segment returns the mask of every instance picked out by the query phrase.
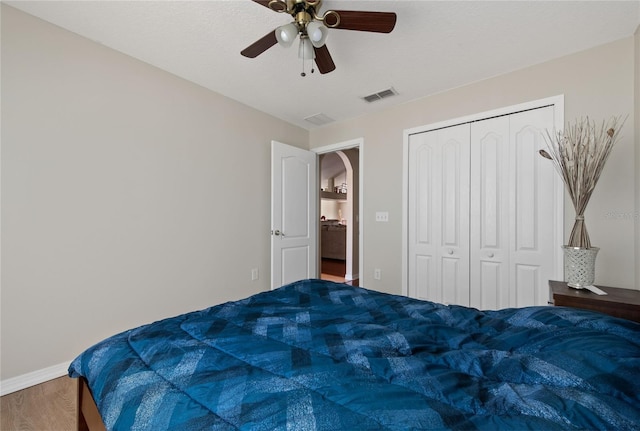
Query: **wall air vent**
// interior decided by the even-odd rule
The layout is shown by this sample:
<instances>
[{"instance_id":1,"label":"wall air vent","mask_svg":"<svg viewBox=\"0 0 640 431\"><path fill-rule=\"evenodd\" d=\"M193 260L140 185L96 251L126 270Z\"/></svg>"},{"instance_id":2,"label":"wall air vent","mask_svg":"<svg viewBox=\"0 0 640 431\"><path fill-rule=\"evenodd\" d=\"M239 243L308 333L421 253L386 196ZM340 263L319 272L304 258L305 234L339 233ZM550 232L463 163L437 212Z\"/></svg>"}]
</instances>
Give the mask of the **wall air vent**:
<instances>
[{"instance_id":1,"label":"wall air vent","mask_svg":"<svg viewBox=\"0 0 640 431\"><path fill-rule=\"evenodd\" d=\"M318 126L324 125L334 121L335 120L325 114L321 113L319 113L314 115L304 118L304 120Z\"/></svg>"},{"instance_id":2,"label":"wall air vent","mask_svg":"<svg viewBox=\"0 0 640 431\"><path fill-rule=\"evenodd\" d=\"M390 97L398 94L395 89L391 88L384 90L363 97L364 100L369 103L374 102L380 100L384 98Z\"/></svg>"}]
</instances>

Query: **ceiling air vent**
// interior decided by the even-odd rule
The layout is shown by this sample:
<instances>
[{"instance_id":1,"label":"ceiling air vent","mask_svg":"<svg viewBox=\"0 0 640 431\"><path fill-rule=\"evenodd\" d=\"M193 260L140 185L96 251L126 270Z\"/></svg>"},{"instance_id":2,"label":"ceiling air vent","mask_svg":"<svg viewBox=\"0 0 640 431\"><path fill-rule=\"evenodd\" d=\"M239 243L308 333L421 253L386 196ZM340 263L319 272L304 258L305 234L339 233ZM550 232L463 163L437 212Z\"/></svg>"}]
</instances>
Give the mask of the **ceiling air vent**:
<instances>
[{"instance_id":1,"label":"ceiling air vent","mask_svg":"<svg viewBox=\"0 0 640 431\"><path fill-rule=\"evenodd\" d=\"M383 90L379 92L368 95L363 97L364 100L369 103L377 101L388 97L393 96L399 94L392 88L388 88L390 89Z\"/></svg>"},{"instance_id":2,"label":"ceiling air vent","mask_svg":"<svg viewBox=\"0 0 640 431\"><path fill-rule=\"evenodd\" d=\"M334 121L335 120L325 114L321 113L304 118L304 120L318 126L324 125Z\"/></svg>"}]
</instances>

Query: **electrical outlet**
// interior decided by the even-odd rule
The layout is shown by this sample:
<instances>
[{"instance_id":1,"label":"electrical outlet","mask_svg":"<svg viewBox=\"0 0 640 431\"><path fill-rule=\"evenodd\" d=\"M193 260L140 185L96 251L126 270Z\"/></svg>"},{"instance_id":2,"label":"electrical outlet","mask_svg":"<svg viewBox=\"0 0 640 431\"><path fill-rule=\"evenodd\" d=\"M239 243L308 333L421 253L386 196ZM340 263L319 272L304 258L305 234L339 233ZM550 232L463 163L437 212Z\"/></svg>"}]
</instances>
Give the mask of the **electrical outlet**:
<instances>
[{"instance_id":1,"label":"electrical outlet","mask_svg":"<svg viewBox=\"0 0 640 431\"><path fill-rule=\"evenodd\" d=\"M376 212L375 217L376 222L388 222L389 220L389 213L387 212Z\"/></svg>"},{"instance_id":2,"label":"electrical outlet","mask_svg":"<svg viewBox=\"0 0 640 431\"><path fill-rule=\"evenodd\" d=\"M376 280L380 280L381 278L381 269L377 268L375 269L374 270L374 279Z\"/></svg>"},{"instance_id":3,"label":"electrical outlet","mask_svg":"<svg viewBox=\"0 0 640 431\"><path fill-rule=\"evenodd\" d=\"M258 280L259 276L259 270L258 268L255 268L251 269L251 280L253 281Z\"/></svg>"}]
</instances>

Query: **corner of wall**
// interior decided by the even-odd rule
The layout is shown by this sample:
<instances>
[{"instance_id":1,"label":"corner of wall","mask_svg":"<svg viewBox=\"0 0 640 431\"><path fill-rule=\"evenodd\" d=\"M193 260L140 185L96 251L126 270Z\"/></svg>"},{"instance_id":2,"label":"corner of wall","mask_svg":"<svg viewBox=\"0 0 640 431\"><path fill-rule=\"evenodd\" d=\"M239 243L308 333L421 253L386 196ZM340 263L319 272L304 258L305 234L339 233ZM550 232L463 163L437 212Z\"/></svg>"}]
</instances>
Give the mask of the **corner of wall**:
<instances>
[{"instance_id":1,"label":"corner of wall","mask_svg":"<svg viewBox=\"0 0 640 431\"><path fill-rule=\"evenodd\" d=\"M639 24L634 33L634 108L633 118L634 122L635 162L635 211L634 218L635 222L634 226L635 234L635 253L636 263L640 256L640 26ZM640 291L640 265L635 265L635 288Z\"/></svg>"}]
</instances>

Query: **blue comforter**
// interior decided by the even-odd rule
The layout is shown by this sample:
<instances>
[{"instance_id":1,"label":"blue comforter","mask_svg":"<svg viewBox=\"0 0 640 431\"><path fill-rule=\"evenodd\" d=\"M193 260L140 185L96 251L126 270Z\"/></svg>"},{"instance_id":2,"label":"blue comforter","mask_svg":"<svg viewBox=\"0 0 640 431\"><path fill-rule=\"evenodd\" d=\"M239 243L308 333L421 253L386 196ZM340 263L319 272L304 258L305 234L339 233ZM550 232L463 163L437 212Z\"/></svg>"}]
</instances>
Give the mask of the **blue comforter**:
<instances>
[{"instance_id":1,"label":"blue comforter","mask_svg":"<svg viewBox=\"0 0 640 431\"><path fill-rule=\"evenodd\" d=\"M640 324L580 310L557 307L536 307L489 311L432 303L319 280L304 280L238 301L163 320L118 334L88 349L70 364L69 375L86 378L108 430L357 430L463 429L476 430L636 430L640 429Z\"/></svg>"}]
</instances>

